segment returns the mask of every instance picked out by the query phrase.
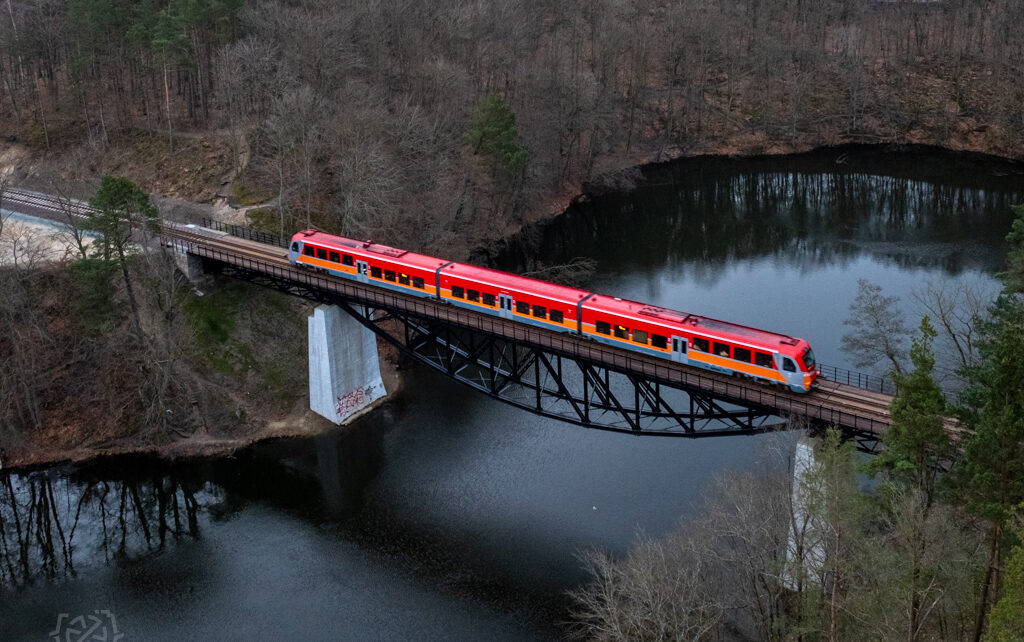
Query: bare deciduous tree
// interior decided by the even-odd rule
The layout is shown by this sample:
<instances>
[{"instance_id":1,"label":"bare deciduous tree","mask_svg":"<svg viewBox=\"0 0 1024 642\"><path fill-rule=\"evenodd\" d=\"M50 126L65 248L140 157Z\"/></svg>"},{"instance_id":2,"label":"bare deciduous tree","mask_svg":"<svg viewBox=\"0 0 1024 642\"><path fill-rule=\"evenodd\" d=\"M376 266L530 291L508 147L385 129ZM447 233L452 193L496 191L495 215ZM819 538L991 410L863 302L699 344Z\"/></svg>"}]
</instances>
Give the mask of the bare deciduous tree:
<instances>
[{"instance_id":1,"label":"bare deciduous tree","mask_svg":"<svg viewBox=\"0 0 1024 642\"><path fill-rule=\"evenodd\" d=\"M902 363L906 356L904 345L908 334L901 311L898 307L898 298L883 296L881 286L860 278L858 282L858 294L850 308L850 315L843 323L853 329L841 338L842 349L853 357L855 367L872 367L884 360L888 362L888 366L897 372L902 372Z\"/></svg>"}]
</instances>

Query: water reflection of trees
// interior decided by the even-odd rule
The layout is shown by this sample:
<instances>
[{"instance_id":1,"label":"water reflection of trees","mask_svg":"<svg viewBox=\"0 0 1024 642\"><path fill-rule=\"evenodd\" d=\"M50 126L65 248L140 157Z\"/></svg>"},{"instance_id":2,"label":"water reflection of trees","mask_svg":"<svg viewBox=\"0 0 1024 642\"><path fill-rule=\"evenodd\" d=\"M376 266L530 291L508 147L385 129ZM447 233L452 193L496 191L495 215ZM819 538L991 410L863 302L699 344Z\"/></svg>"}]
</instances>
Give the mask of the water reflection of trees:
<instances>
[{"instance_id":1,"label":"water reflection of trees","mask_svg":"<svg viewBox=\"0 0 1024 642\"><path fill-rule=\"evenodd\" d=\"M0 484L0 588L19 588L41 578L52 580L76 575L76 557L85 557L88 563L99 560L136 559L161 551L172 541L198 537L200 505L208 493L204 486L174 474L162 474L117 480L91 480L45 474L5 475Z\"/></svg>"},{"instance_id":2,"label":"water reflection of trees","mask_svg":"<svg viewBox=\"0 0 1024 642\"><path fill-rule=\"evenodd\" d=\"M530 230L513 242L499 261L504 268L530 270L533 261L564 262L581 255L599 258L599 271L612 272L654 268L681 262L724 264L740 259L770 256L798 268L837 264L869 255L907 265L938 267L954 275L965 268L990 269L998 267L998 254L990 249L1000 246L1012 216L1010 206L1024 200L1024 190L1000 179L980 180L971 185L835 170L811 172L802 167L770 171L741 171L743 167L705 160L648 177L652 181L628 194L611 194L574 207L566 215L543 228Z\"/></svg>"}]
</instances>

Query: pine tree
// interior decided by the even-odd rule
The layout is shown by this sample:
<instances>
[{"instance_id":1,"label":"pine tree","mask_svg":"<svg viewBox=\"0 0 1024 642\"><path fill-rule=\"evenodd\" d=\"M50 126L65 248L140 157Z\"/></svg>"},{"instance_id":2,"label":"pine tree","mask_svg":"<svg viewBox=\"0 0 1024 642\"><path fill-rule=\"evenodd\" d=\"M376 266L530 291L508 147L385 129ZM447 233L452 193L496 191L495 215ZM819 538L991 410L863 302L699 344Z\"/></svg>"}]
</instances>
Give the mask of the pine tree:
<instances>
[{"instance_id":1,"label":"pine tree","mask_svg":"<svg viewBox=\"0 0 1024 642\"><path fill-rule=\"evenodd\" d=\"M890 407L892 422L883 439L885 450L872 461L868 470L887 471L893 481L907 483L923 493L926 507L930 507L935 498L939 476L943 466L951 457L953 449L944 421L947 406L942 391L933 379L935 360L931 347L936 334L927 316L921 320L920 336L913 340L910 356L913 369L907 373L896 372L892 374L896 387L896 393Z\"/></svg>"},{"instance_id":2,"label":"pine tree","mask_svg":"<svg viewBox=\"0 0 1024 642\"><path fill-rule=\"evenodd\" d=\"M474 149L474 153L488 156L509 172L514 173L521 169L525 163L528 149L516 142L518 138L514 113L509 105L500 95L491 93L483 96L478 104L466 135L466 140Z\"/></svg>"},{"instance_id":3,"label":"pine tree","mask_svg":"<svg viewBox=\"0 0 1024 642\"><path fill-rule=\"evenodd\" d=\"M989 310L989 319L979 322L979 364L966 371L969 384L962 397L964 421L972 431L960 470L960 483L968 508L990 521L989 562L982 588L982 596L976 621L975 640L981 639L991 598L998 598L1000 555L1006 525L1015 507L1024 501L1024 277L1024 208L1017 207L1017 218L1007 239L1011 245L1009 271L1002 275L1006 287Z\"/></svg>"},{"instance_id":4,"label":"pine tree","mask_svg":"<svg viewBox=\"0 0 1024 642\"><path fill-rule=\"evenodd\" d=\"M1024 504L1018 507L1018 516L1014 534L1017 539L1017 544L1007 556L1004 571L1004 580L1001 595L991 613L989 639L995 642L1017 642L1024 639Z\"/></svg>"},{"instance_id":5,"label":"pine tree","mask_svg":"<svg viewBox=\"0 0 1024 642\"><path fill-rule=\"evenodd\" d=\"M118 178L107 175L102 178L101 185L89 202L94 211L88 214L86 227L99 233L100 237L96 241L96 257L108 262L116 261L121 270L136 333L142 331L134 291L126 260L132 251L131 242L135 232L155 231L158 224L156 208L149 202L149 196L127 178Z\"/></svg>"}]
</instances>

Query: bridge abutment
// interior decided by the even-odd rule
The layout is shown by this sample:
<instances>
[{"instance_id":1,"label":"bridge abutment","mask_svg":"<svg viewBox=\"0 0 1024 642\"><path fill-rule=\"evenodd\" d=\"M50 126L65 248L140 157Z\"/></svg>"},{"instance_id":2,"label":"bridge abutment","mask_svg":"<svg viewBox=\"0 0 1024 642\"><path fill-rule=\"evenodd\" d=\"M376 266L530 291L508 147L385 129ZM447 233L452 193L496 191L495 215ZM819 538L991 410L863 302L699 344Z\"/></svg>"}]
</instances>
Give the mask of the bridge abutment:
<instances>
[{"instance_id":1,"label":"bridge abutment","mask_svg":"<svg viewBox=\"0 0 1024 642\"><path fill-rule=\"evenodd\" d=\"M387 394L380 372L376 335L336 306L319 305L308 320L310 409L338 425L347 421Z\"/></svg>"},{"instance_id":2,"label":"bridge abutment","mask_svg":"<svg viewBox=\"0 0 1024 642\"><path fill-rule=\"evenodd\" d=\"M203 261L201 257L190 253L180 251L176 249L174 255L177 266L190 282L194 284L200 281L204 275Z\"/></svg>"}]
</instances>

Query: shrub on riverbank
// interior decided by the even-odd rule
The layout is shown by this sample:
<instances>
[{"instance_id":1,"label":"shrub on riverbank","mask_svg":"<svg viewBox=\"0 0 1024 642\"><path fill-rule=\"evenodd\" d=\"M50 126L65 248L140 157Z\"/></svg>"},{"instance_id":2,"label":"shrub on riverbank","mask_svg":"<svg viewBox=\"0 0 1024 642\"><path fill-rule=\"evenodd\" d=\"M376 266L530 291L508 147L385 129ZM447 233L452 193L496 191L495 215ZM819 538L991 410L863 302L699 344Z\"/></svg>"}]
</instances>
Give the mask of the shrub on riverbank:
<instances>
[{"instance_id":1,"label":"shrub on riverbank","mask_svg":"<svg viewBox=\"0 0 1024 642\"><path fill-rule=\"evenodd\" d=\"M130 271L140 285L139 312L143 333L136 335L124 303L123 283L108 273L97 275L88 261L37 265L29 269L3 268L0 276L0 376L0 440L7 449L8 464L24 459L39 461L84 447L99 452L108 447L156 446L197 434L212 438L245 435L290 412L306 391L305 326L306 304L251 285L239 283L212 283L202 297L185 281L168 254L155 252L130 258ZM110 289L82 289L100 278ZM83 305L93 312L83 315Z\"/></svg>"}]
</instances>

